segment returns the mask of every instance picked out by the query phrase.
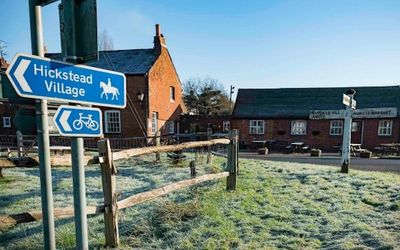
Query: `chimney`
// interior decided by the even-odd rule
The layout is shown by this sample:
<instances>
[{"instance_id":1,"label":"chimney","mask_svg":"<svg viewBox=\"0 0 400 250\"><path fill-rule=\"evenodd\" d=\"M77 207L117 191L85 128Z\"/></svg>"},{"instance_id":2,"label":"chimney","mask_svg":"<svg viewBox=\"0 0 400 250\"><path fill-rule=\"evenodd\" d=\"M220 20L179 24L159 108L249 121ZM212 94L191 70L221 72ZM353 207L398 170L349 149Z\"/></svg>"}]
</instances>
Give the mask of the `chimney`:
<instances>
[{"instance_id":1,"label":"chimney","mask_svg":"<svg viewBox=\"0 0 400 250\"><path fill-rule=\"evenodd\" d=\"M156 36L160 36L160 25L158 24L155 25L156 31Z\"/></svg>"},{"instance_id":2,"label":"chimney","mask_svg":"<svg viewBox=\"0 0 400 250\"><path fill-rule=\"evenodd\" d=\"M155 25L156 33L154 37L154 50L157 55L161 54L163 47L167 48L166 47L166 44L165 39L163 35L160 31L160 25L158 24Z\"/></svg>"}]
</instances>

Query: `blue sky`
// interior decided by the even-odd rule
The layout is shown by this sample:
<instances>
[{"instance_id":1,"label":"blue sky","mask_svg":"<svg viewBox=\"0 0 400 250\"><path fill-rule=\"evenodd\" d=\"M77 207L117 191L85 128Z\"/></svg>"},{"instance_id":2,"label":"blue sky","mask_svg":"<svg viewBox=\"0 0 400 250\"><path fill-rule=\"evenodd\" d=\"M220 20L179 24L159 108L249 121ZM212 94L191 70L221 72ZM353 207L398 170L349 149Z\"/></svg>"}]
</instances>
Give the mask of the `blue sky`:
<instances>
[{"instance_id":1,"label":"blue sky","mask_svg":"<svg viewBox=\"0 0 400 250\"><path fill-rule=\"evenodd\" d=\"M241 88L356 86L379 85L400 85L400 0L336 0L332 1L310 0L297 1L273 0L115 0L98 0L98 31L106 30L113 39L115 49L142 48L152 47L155 23L160 23L162 32L166 36L168 46L182 82L191 77L212 77L218 79L227 87L231 84ZM18 52L30 53L30 38L27 0L1 0L0 5L2 24L0 28L0 39L7 42L8 60ZM56 52L60 50L58 14L57 3L43 8L45 41L49 52Z\"/></svg>"}]
</instances>

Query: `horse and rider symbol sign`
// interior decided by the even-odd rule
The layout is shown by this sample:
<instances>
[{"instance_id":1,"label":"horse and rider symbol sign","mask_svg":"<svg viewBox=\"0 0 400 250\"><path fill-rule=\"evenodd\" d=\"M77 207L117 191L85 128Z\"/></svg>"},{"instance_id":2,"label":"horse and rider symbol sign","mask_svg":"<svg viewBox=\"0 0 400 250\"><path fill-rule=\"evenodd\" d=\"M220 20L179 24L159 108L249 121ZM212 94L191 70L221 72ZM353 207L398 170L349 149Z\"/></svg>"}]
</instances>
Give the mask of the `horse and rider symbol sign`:
<instances>
[{"instance_id":1,"label":"horse and rider symbol sign","mask_svg":"<svg viewBox=\"0 0 400 250\"><path fill-rule=\"evenodd\" d=\"M14 58L7 70L6 73L15 90L20 96L29 98L59 101L64 101L109 107L124 108L126 105L126 79L124 74L117 72L81 65L76 65L37 56L21 54L17 54Z\"/></svg>"},{"instance_id":2,"label":"horse and rider symbol sign","mask_svg":"<svg viewBox=\"0 0 400 250\"><path fill-rule=\"evenodd\" d=\"M111 83L110 78L108 78L108 83L102 82L101 80L100 85L100 86L103 90L102 95L101 93L101 97L102 99L104 94L105 96L105 97L108 101L108 94L111 94L112 96L111 100L114 100L114 97L117 101L118 99L118 95L120 95L118 88L114 87Z\"/></svg>"}]
</instances>

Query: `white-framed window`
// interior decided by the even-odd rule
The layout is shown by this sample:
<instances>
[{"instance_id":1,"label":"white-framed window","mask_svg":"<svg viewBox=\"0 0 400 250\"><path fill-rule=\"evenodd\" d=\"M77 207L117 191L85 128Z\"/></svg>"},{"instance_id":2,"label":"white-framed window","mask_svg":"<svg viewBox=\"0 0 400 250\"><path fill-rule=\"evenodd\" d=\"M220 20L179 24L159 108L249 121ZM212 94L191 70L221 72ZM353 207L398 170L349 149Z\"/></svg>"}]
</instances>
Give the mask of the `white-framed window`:
<instances>
[{"instance_id":1,"label":"white-framed window","mask_svg":"<svg viewBox=\"0 0 400 250\"><path fill-rule=\"evenodd\" d=\"M169 134L174 134L175 132L175 122L173 121L168 121L167 124L167 130Z\"/></svg>"},{"instance_id":2,"label":"white-framed window","mask_svg":"<svg viewBox=\"0 0 400 250\"><path fill-rule=\"evenodd\" d=\"M304 135L306 134L306 130L307 122L304 120L295 120L291 122L291 134L294 135Z\"/></svg>"},{"instance_id":3,"label":"white-framed window","mask_svg":"<svg viewBox=\"0 0 400 250\"><path fill-rule=\"evenodd\" d=\"M265 124L264 120L250 120L249 125L249 134L264 134Z\"/></svg>"},{"instance_id":4,"label":"white-framed window","mask_svg":"<svg viewBox=\"0 0 400 250\"><path fill-rule=\"evenodd\" d=\"M230 121L223 121L223 131L229 131L230 129Z\"/></svg>"},{"instance_id":5,"label":"white-framed window","mask_svg":"<svg viewBox=\"0 0 400 250\"><path fill-rule=\"evenodd\" d=\"M175 101L175 87L171 86L170 87L170 101Z\"/></svg>"},{"instance_id":6,"label":"white-framed window","mask_svg":"<svg viewBox=\"0 0 400 250\"><path fill-rule=\"evenodd\" d=\"M151 127L152 134L156 134L158 129L158 112L152 112Z\"/></svg>"},{"instance_id":7,"label":"white-framed window","mask_svg":"<svg viewBox=\"0 0 400 250\"><path fill-rule=\"evenodd\" d=\"M343 133L343 121L341 120L332 120L330 123L330 135L342 135Z\"/></svg>"},{"instance_id":8,"label":"white-framed window","mask_svg":"<svg viewBox=\"0 0 400 250\"><path fill-rule=\"evenodd\" d=\"M3 127L6 128L10 128L11 126L11 117L3 117Z\"/></svg>"},{"instance_id":9,"label":"white-framed window","mask_svg":"<svg viewBox=\"0 0 400 250\"><path fill-rule=\"evenodd\" d=\"M393 123L392 120L381 120L379 121L378 134L380 136L391 136L392 134L392 127Z\"/></svg>"},{"instance_id":10,"label":"white-framed window","mask_svg":"<svg viewBox=\"0 0 400 250\"><path fill-rule=\"evenodd\" d=\"M121 133L121 120L120 111L116 110L109 110L105 111L105 132L108 133Z\"/></svg>"}]
</instances>

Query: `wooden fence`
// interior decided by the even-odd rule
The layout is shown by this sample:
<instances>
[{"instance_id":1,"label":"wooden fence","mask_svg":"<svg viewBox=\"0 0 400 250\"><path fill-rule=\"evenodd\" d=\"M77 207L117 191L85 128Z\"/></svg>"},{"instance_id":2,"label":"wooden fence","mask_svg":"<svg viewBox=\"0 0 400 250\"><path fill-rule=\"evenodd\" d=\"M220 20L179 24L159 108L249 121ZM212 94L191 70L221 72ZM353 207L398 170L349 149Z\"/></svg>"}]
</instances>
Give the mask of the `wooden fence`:
<instances>
[{"instance_id":1,"label":"wooden fence","mask_svg":"<svg viewBox=\"0 0 400 250\"><path fill-rule=\"evenodd\" d=\"M178 134L157 136L141 137L130 137L124 138L115 137L109 138L111 147L114 150L124 150L126 149L153 146L157 145L157 140L160 145L165 145L174 144L182 142L207 140L213 137L217 137L226 136L226 133L211 134L211 130L207 132L202 132L187 134ZM37 148L36 135L24 135L18 131L17 131L16 135L0 135L0 152L6 152L10 157L11 151L18 150L18 157L29 155L27 154L37 152ZM58 135L50 134L50 149L53 151L61 151L63 149L67 150L71 145L71 138ZM95 151L98 149L97 140L96 138L84 138L84 146L86 150Z\"/></svg>"},{"instance_id":2,"label":"wooden fence","mask_svg":"<svg viewBox=\"0 0 400 250\"><path fill-rule=\"evenodd\" d=\"M119 244L118 221L118 210L130 207L156 198L174 191L200 183L225 177L227 178L226 187L226 191L232 191L236 189L236 184L238 169L238 134L237 130L231 130L226 138L214 139L203 141L189 142L173 145L168 145L129 149L112 153L109 139L100 140L98 143L99 156L92 159L88 159L90 163L100 163L104 198L104 204L97 206L88 206L86 209L87 215L104 213L105 231L106 247L117 248ZM209 164L211 160L211 145L225 144L228 148L227 158L227 168L225 172L213 174L208 174L197 177L192 173L196 172L191 170L191 179L184 180L169 184L153 190L139 193L119 201L117 200L118 196L116 189L117 184L115 178L117 171L114 161L147 154L166 152L176 152L191 148L207 148L209 156L207 158ZM37 221L42 219L42 215L40 211L4 216L0 216L0 229L5 229L17 224ZM64 208L54 208L55 218L64 218L74 216L73 206ZM192 161L190 165L191 169L194 167Z\"/></svg>"}]
</instances>

